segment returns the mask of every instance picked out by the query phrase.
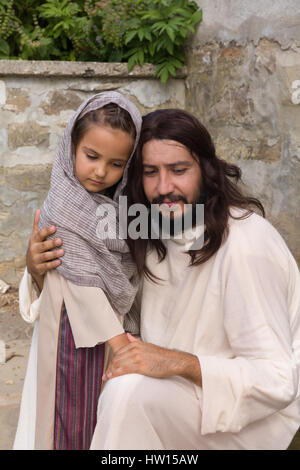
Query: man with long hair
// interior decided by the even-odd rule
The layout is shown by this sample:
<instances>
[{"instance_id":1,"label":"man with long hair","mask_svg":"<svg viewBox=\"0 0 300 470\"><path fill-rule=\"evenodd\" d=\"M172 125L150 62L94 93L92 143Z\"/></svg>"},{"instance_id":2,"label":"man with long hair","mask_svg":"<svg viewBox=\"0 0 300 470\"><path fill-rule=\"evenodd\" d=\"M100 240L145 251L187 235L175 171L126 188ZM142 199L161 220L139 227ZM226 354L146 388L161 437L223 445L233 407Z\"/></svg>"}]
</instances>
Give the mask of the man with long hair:
<instances>
[{"instance_id":1,"label":"man with long hair","mask_svg":"<svg viewBox=\"0 0 300 470\"><path fill-rule=\"evenodd\" d=\"M287 449L300 424L299 376L300 368L300 283L297 265L281 236L264 217L264 208L257 199L244 195L237 184L242 176L239 168L217 157L212 139L203 125L193 116L182 110L167 109L153 112L144 117L140 141L129 171L126 193L129 205L139 204L147 209L147 236L138 237L128 230L130 250L141 278L141 287L135 306L140 315L140 339L129 335L130 343L115 355L104 375L105 385L99 401L98 419L92 445L94 449ZM47 270L55 254L44 256L50 245L43 245L46 231L31 238L28 260L29 271L36 276ZM192 220L185 230L178 230L178 220L184 222L189 212ZM154 230L152 205L158 207L158 227ZM170 219L169 237L161 230L166 217ZM204 205L204 220L196 219L198 205Z\"/></svg>"}]
</instances>

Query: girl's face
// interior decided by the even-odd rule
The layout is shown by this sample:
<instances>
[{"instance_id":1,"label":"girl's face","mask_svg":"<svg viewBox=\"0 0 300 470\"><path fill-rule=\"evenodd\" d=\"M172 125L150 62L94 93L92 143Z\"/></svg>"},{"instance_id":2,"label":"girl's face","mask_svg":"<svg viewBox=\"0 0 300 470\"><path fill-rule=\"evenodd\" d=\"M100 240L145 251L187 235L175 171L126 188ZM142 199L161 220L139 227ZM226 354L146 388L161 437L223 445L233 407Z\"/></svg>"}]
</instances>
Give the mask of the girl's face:
<instances>
[{"instance_id":1,"label":"girl's face","mask_svg":"<svg viewBox=\"0 0 300 470\"><path fill-rule=\"evenodd\" d=\"M93 192L101 193L119 181L123 174L125 167L133 148L134 140L130 134L115 128L94 125L87 130L78 144L76 150L75 170L78 180L88 191Z\"/></svg>"}]
</instances>

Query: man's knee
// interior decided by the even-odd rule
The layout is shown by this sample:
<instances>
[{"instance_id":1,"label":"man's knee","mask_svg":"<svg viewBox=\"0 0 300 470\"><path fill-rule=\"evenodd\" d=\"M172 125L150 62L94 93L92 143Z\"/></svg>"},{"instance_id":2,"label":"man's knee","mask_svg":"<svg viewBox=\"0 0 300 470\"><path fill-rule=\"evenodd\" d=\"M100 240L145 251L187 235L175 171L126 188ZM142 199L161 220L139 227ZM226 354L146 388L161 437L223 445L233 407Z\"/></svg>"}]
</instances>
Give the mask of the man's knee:
<instances>
[{"instance_id":1,"label":"man's knee","mask_svg":"<svg viewBox=\"0 0 300 470\"><path fill-rule=\"evenodd\" d=\"M146 406L150 405L159 400L159 396L157 392L157 382L159 379L149 377L138 374L127 374L125 375L113 378L108 381L104 388L102 398L103 401L113 401L115 397L124 404L126 403L126 407L128 411L133 408L143 408Z\"/></svg>"},{"instance_id":2,"label":"man's knee","mask_svg":"<svg viewBox=\"0 0 300 470\"><path fill-rule=\"evenodd\" d=\"M142 383L145 377L139 374L127 374L117 377L111 378L104 387L104 391L109 389L112 393L115 391L127 391L133 389L134 389L138 386L141 381Z\"/></svg>"}]
</instances>

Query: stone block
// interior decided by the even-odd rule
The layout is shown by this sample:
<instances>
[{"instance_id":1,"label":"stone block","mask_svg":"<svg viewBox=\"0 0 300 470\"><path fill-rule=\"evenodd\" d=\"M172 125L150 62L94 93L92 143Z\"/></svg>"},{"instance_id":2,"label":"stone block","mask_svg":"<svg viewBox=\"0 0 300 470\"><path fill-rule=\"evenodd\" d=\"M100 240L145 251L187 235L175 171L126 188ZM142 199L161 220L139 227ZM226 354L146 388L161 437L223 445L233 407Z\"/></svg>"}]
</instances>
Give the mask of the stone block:
<instances>
[{"instance_id":1,"label":"stone block","mask_svg":"<svg viewBox=\"0 0 300 470\"><path fill-rule=\"evenodd\" d=\"M251 126L255 125L255 112L254 103L249 91L249 87L241 86L242 87L228 88L225 89L219 101L212 106L208 113L209 119L207 120L215 126L220 124L227 125L238 125Z\"/></svg>"},{"instance_id":2,"label":"stone block","mask_svg":"<svg viewBox=\"0 0 300 470\"><path fill-rule=\"evenodd\" d=\"M142 105L145 108L152 109L164 105L172 100L173 102L177 103L177 106L184 106L185 102L185 95L184 84L175 80L170 79L170 80L166 86L157 80L140 80L130 83L118 90L122 93L127 94L135 97L138 104Z\"/></svg>"},{"instance_id":3,"label":"stone block","mask_svg":"<svg viewBox=\"0 0 300 470\"><path fill-rule=\"evenodd\" d=\"M281 157L281 142L280 138L269 138L255 139L247 141L240 139L228 137L219 134L216 140L216 149L218 154L227 161L240 160L259 160L268 163L273 163L279 161Z\"/></svg>"},{"instance_id":4,"label":"stone block","mask_svg":"<svg viewBox=\"0 0 300 470\"><path fill-rule=\"evenodd\" d=\"M2 80L0 80L0 106L3 106L6 102L6 85L4 81Z\"/></svg>"},{"instance_id":5,"label":"stone block","mask_svg":"<svg viewBox=\"0 0 300 470\"><path fill-rule=\"evenodd\" d=\"M30 98L28 92L28 90L24 89L17 89L19 88L12 89L8 88L7 91L7 96L6 100L5 109L16 112L20 113L24 112L24 110L30 106Z\"/></svg>"},{"instance_id":6,"label":"stone block","mask_svg":"<svg viewBox=\"0 0 300 470\"><path fill-rule=\"evenodd\" d=\"M278 44L265 38L262 38L255 50L255 69L259 71L262 66L272 75L276 70L276 55L278 47Z\"/></svg>"},{"instance_id":7,"label":"stone block","mask_svg":"<svg viewBox=\"0 0 300 470\"><path fill-rule=\"evenodd\" d=\"M8 141L10 149L17 149L18 147L29 146L38 146L42 145L46 148L49 144L49 133L50 131L48 127L40 125L33 121L28 121L23 123L9 124L8 127Z\"/></svg>"},{"instance_id":8,"label":"stone block","mask_svg":"<svg viewBox=\"0 0 300 470\"><path fill-rule=\"evenodd\" d=\"M282 105L290 105L299 106L299 90L300 88L299 84L300 76L300 48L293 50L282 51L279 47L276 52L277 70L277 79L280 83L280 87L281 93L280 97Z\"/></svg>"},{"instance_id":9,"label":"stone block","mask_svg":"<svg viewBox=\"0 0 300 470\"><path fill-rule=\"evenodd\" d=\"M90 92L94 94L105 91L117 90L124 86L124 82L118 81L112 82L114 81L97 80L99 81L91 81L87 82L86 80L78 80L72 81L67 85L68 90L84 92L85 93Z\"/></svg>"},{"instance_id":10,"label":"stone block","mask_svg":"<svg viewBox=\"0 0 300 470\"><path fill-rule=\"evenodd\" d=\"M50 115L56 115L63 111L70 110L68 109L76 110L83 101L83 99L77 94L73 92L69 91L54 90L48 94L47 98L41 103L40 107L44 110L45 114Z\"/></svg>"},{"instance_id":11,"label":"stone block","mask_svg":"<svg viewBox=\"0 0 300 470\"><path fill-rule=\"evenodd\" d=\"M7 150L8 144L8 139L7 130L3 128L0 128L0 163L2 159L2 151L3 153ZM0 164L1 166L1 162Z\"/></svg>"},{"instance_id":12,"label":"stone block","mask_svg":"<svg viewBox=\"0 0 300 470\"><path fill-rule=\"evenodd\" d=\"M0 234L0 278L4 280L8 283L14 285L18 282L25 265L25 256L29 237L32 231L33 217L36 209L41 207L49 189L51 166L19 166L11 168L6 168L1 171L0 184L0 223L1 227Z\"/></svg>"}]
</instances>

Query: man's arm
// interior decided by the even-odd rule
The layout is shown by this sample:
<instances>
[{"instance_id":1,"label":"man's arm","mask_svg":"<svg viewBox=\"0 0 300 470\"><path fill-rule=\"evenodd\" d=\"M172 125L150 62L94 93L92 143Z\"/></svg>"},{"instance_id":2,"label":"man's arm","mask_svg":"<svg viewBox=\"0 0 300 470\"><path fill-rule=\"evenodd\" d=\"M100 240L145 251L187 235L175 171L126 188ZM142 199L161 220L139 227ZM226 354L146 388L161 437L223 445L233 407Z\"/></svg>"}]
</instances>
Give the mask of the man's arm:
<instances>
[{"instance_id":1,"label":"man's arm","mask_svg":"<svg viewBox=\"0 0 300 470\"><path fill-rule=\"evenodd\" d=\"M46 272L58 266L62 262L58 258L64 255L64 250L60 249L53 251L49 251L62 245L62 239L56 239L46 240L49 235L55 233L57 227L53 226L49 226L38 231L38 226L40 214L40 210L37 210L35 214L33 228L31 238L30 236L26 257L27 270L30 274L37 285L40 291L43 289L44 276Z\"/></svg>"},{"instance_id":2,"label":"man's arm","mask_svg":"<svg viewBox=\"0 0 300 470\"><path fill-rule=\"evenodd\" d=\"M191 381L197 385L202 386L202 379L200 363L196 355L184 352L160 347L153 344L144 342L127 334L130 344L122 348L116 353L103 376L103 380L105 381L111 378L131 373L135 373L152 377L161 378L171 377L176 375L181 376Z\"/></svg>"}]
</instances>

